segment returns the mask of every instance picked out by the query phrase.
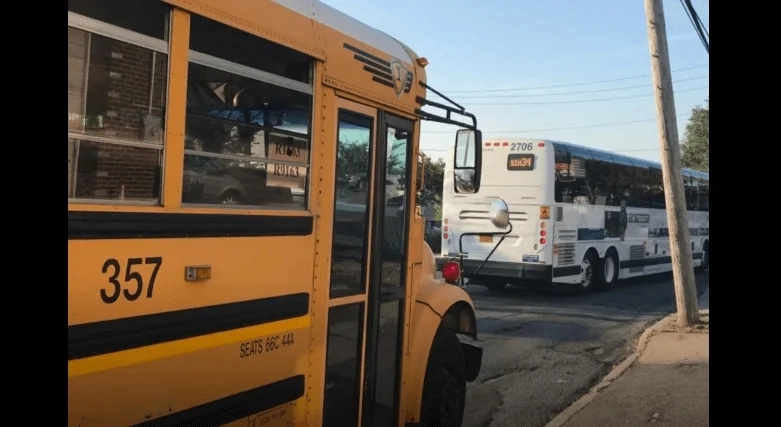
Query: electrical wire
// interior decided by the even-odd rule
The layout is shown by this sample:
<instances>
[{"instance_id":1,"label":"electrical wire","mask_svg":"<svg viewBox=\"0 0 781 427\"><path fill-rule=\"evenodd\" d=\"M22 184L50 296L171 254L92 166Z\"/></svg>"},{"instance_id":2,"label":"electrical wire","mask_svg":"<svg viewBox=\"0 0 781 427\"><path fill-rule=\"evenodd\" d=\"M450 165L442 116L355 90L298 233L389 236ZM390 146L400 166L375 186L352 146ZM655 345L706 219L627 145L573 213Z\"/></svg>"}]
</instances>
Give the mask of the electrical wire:
<instances>
[{"instance_id":1,"label":"electrical wire","mask_svg":"<svg viewBox=\"0 0 781 427\"><path fill-rule=\"evenodd\" d=\"M483 131L482 134L498 134L521 133L546 132L569 130L587 129L594 128L616 126L649 122L653 122L657 120L656 118L652 118L650 119L629 121L577 126L571 127L553 128L520 130ZM421 131L421 133L434 134L455 134L451 131ZM688 117L690 114L680 114L675 117Z\"/></svg>"},{"instance_id":2,"label":"electrical wire","mask_svg":"<svg viewBox=\"0 0 781 427\"><path fill-rule=\"evenodd\" d=\"M558 88L582 86L605 83L623 81L649 77L651 74L643 74L645 75L640 75L602 80L573 83L557 85L542 86L498 89L461 90L454 90L440 91L449 95L457 93L470 93L493 92L523 91L545 89L554 89ZM672 72L678 72L704 68L709 67L709 64L700 65L672 70Z\"/></svg>"},{"instance_id":3,"label":"electrical wire","mask_svg":"<svg viewBox=\"0 0 781 427\"><path fill-rule=\"evenodd\" d=\"M696 11L696 10L690 0L679 0L690 22L695 30L706 51L709 55L709 42L706 37L707 30L705 30L702 21Z\"/></svg>"},{"instance_id":4,"label":"electrical wire","mask_svg":"<svg viewBox=\"0 0 781 427\"><path fill-rule=\"evenodd\" d=\"M642 84L644 85L627 86L612 88L581 91L576 91L553 93L521 95L484 95L462 96L453 97L456 99L467 99L498 98L522 98L535 97L556 96L582 94L600 93L634 89L643 88L648 88L651 84ZM704 75L690 78L675 80L674 83L704 79L709 77L709 75Z\"/></svg>"},{"instance_id":5,"label":"electrical wire","mask_svg":"<svg viewBox=\"0 0 781 427\"><path fill-rule=\"evenodd\" d=\"M509 106L532 105L543 105L566 104L588 103L597 102L621 100L655 96L652 92L651 94L644 94L618 97L598 98L579 100L559 101L533 102L500 103L475 103L469 102L464 104L471 106ZM690 92L709 88L705 86L675 91L676 95L678 93Z\"/></svg>"}]
</instances>

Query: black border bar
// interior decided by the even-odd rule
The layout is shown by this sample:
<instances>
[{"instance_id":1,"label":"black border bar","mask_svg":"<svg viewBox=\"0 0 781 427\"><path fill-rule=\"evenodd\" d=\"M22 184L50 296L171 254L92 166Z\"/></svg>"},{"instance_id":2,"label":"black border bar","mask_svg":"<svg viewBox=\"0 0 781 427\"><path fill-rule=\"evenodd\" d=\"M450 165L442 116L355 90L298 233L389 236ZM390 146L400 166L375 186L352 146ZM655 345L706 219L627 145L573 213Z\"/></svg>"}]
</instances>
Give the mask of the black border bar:
<instances>
[{"instance_id":1,"label":"black border bar","mask_svg":"<svg viewBox=\"0 0 781 427\"><path fill-rule=\"evenodd\" d=\"M167 427L171 426L180 427L208 427L224 425L276 407L295 400L305 395L305 375L298 375L289 378L200 405L168 415L136 424L132 427Z\"/></svg>"},{"instance_id":2,"label":"black border bar","mask_svg":"<svg viewBox=\"0 0 781 427\"><path fill-rule=\"evenodd\" d=\"M299 293L290 295L202 307L98 322L68 326L68 361L188 338L304 316L309 312L309 293Z\"/></svg>"},{"instance_id":3,"label":"black border bar","mask_svg":"<svg viewBox=\"0 0 781 427\"><path fill-rule=\"evenodd\" d=\"M313 217L305 216L213 214L154 213L104 212L68 211L68 240L104 239L163 238L248 237L281 236L299 236L310 235L313 231Z\"/></svg>"}]
</instances>

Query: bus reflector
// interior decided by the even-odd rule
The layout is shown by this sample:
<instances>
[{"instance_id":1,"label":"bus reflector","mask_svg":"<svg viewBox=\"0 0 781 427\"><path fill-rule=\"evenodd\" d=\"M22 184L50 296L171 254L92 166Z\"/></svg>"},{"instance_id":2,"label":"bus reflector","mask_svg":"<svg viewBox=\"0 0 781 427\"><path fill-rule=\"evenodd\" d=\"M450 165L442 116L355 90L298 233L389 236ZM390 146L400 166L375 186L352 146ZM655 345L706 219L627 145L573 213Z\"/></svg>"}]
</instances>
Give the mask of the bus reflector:
<instances>
[{"instance_id":1,"label":"bus reflector","mask_svg":"<svg viewBox=\"0 0 781 427\"><path fill-rule=\"evenodd\" d=\"M540 239L540 244L544 244L543 245L547 243L545 242L547 242L545 238L544 237Z\"/></svg>"},{"instance_id":2,"label":"bus reflector","mask_svg":"<svg viewBox=\"0 0 781 427\"><path fill-rule=\"evenodd\" d=\"M211 278L211 266L205 265L203 266L187 266L185 269L185 277L186 281L190 281L207 280Z\"/></svg>"},{"instance_id":3,"label":"bus reflector","mask_svg":"<svg viewBox=\"0 0 781 427\"><path fill-rule=\"evenodd\" d=\"M541 142L539 142L538 145L538 147L544 147L545 143Z\"/></svg>"},{"instance_id":4,"label":"bus reflector","mask_svg":"<svg viewBox=\"0 0 781 427\"><path fill-rule=\"evenodd\" d=\"M502 146L507 146L510 144L508 142L504 142L503 141Z\"/></svg>"},{"instance_id":5,"label":"bus reflector","mask_svg":"<svg viewBox=\"0 0 781 427\"><path fill-rule=\"evenodd\" d=\"M460 276L460 267L458 263L454 261L449 261L444 263L442 271L442 276L444 280L448 283L453 284L457 281Z\"/></svg>"},{"instance_id":6,"label":"bus reflector","mask_svg":"<svg viewBox=\"0 0 781 427\"><path fill-rule=\"evenodd\" d=\"M541 230L540 233L541 236L546 236L546 234L547 234L545 230Z\"/></svg>"},{"instance_id":7,"label":"bus reflector","mask_svg":"<svg viewBox=\"0 0 781 427\"><path fill-rule=\"evenodd\" d=\"M540 206L540 219L550 219L550 207L548 206Z\"/></svg>"}]
</instances>

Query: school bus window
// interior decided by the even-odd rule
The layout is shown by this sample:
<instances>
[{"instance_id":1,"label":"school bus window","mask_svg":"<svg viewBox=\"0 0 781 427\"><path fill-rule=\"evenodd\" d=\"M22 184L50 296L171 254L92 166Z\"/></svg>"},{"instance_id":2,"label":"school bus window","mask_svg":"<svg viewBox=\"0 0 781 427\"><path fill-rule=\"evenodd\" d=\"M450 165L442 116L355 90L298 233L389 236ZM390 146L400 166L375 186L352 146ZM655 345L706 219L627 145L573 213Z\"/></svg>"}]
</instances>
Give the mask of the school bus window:
<instances>
[{"instance_id":1,"label":"school bus window","mask_svg":"<svg viewBox=\"0 0 781 427\"><path fill-rule=\"evenodd\" d=\"M407 203L406 188L406 173L408 162L410 143L410 131L388 125L387 132L385 180L391 181L393 185L385 185L385 207L383 232L382 268L381 287L386 288L403 287L403 269L402 265L405 261L402 256L406 241L405 207ZM400 119L408 129L412 129L413 123Z\"/></svg>"},{"instance_id":2,"label":"school bus window","mask_svg":"<svg viewBox=\"0 0 781 427\"><path fill-rule=\"evenodd\" d=\"M363 344L363 329L364 305L360 303L332 307L328 311L328 342L326 350L325 393L323 408L323 427L342 427L358 425L357 415L360 392L361 368L361 360Z\"/></svg>"},{"instance_id":3,"label":"school bus window","mask_svg":"<svg viewBox=\"0 0 781 427\"><path fill-rule=\"evenodd\" d=\"M254 69L273 74L302 83L310 84L313 62L308 56L272 42L265 40L198 15L191 15L191 30L190 49L205 54L219 58Z\"/></svg>"},{"instance_id":4,"label":"school bus window","mask_svg":"<svg viewBox=\"0 0 781 427\"><path fill-rule=\"evenodd\" d=\"M113 201L156 203L159 199L168 60L166 41L156 39L74 13L69 13L68 42L68 196L71 201ZM136 14L125 16L121 24L127 27L141 29L148 24L134 25L145 18ZM167 30L162 27L157 34L166 38ZM86 13L94 10L82 6L79 11ZM160 26L168 25L165 18L157 21ZM81 6L90 2L68 2Z\"/></svg>"},{"instance_id":5,"label":"school bus window","mask_svg":"<svg viewBox=\"0 0 781 427\"><path fill-rule=\"evenodd\" d=\"M338 132L336 148L337 160L336 159L335 208L333 232L330 297L334 298L361 293L365 291L366 256L367 236L369 225L368 209L370 185L372 132L373 126L372 118L340 110L339 115Z\"/></svg>"},{"instance_id":6,"label":"school bus window","mask_svg":"<svg viewBox=\"0 0 781 427\"><path fill-rule=\"evenodd\" d=\"M182 201L189 204L212 204L255 206L269 208L307 209L309 172L310 128L312 109L312 86L247 66L247 64L262 65L256 61L241 59L244 64L229 62L232 58L247 58L254 55L246 55L246 44L256 38L194 15L191 27L192 36L188 80L184 170ZM220 52L219 58L200 51L199 47L214 53ZM243 55L233 55L236 46L241 46ZM207 31L213 31L208 38L197 36ZM263 46L269 42L257 39L255 45Z\"/></svg>"},{"instance_id":7,"label":"school bus window","mask_svg":"<svg viewBox=\"0 0 781 427\"><path fill-rule=\"evenodd\" d=\"M112 1L108 2L104 0L68 0L68 11L105 23L135 32L146 36L164 40L168 39L168 24L171 8L159 0Z\"/></svg>"}]
</instances>

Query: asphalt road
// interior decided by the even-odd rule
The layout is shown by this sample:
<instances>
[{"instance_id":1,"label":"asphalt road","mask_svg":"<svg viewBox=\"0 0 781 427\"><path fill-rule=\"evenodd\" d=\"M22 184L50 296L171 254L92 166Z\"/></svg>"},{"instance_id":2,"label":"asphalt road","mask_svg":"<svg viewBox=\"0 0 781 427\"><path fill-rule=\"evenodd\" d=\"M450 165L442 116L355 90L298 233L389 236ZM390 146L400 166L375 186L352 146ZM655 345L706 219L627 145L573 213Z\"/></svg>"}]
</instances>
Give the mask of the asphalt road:
<instances>
[{"instance_id":1,"label":"asphalt road","mask_svg":"<svg viewBox=\"0 0 781 427\"><path fill-rule=\"evenodd\" d=\"M468 385L464 427L542 427L560 412L585 393L616 364L631 353L636 340L647 326L675 310L674 292L671 273L622 282L618 287L607 293L594 293L581 296L555 294L509 287L502 292L491 292L480 286L467 287L477 308L479 345L485 350L479 379ZM708 287L708 273L698 273L698 296Z\"/></svg>"}]
</instances>

